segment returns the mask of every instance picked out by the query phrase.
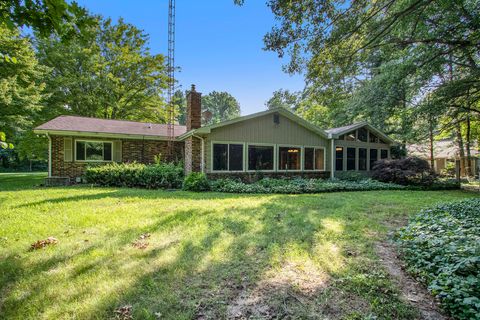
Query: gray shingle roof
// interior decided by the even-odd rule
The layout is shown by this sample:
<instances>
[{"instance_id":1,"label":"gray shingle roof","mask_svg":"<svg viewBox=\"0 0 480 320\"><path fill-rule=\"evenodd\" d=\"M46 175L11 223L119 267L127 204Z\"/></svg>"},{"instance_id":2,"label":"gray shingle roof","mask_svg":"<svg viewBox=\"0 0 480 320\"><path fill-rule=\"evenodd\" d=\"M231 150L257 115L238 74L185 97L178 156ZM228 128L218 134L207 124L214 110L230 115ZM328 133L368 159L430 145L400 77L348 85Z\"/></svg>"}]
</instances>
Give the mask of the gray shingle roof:
<instances>
[{"instance_id":1,"label":"gray shingle roof","mask_svg":"<svg viewBox=\"0 0 480 320\"><path fill-rule=\"evenodd\" d=\"M434 154L434 158L441 158L454 159L459 158L460 154L460 149L457 143L452 139L445 139L443 140L434 141L434 148L433 146ZM430 147L428 142L421 144L413 144L407 145L407 149L408 155L420 157L430 159ZM471 156L479 156L478 148L476 143L473 143L471 147Z\"/></svg>"},{"instance_id":2,"label":"gray shingle roof","mask_svg":"<svg viewBox=\"0 0 480 320\"><path fill-rule=\"evenodd\" d=\"M361 122L357 123L356 123L340 127L333 128L325 130L327 133L332 134L339 134L344 132L348 132L350 130L356 129L357 127L361 125L365 125L367 123Z\"/></svg>"},{"instance_id":3,"label":"gray shingle roof","mask_svg":"<svg viewBox=\"0 0 480 320\"><path fill-rule=\"evenodd\" d=\"M161 136L168 137L167 126L166 124L147 123L121 120L114 120L64 115L55 118L35 128L35 130L48 131L65 131L86 132L95 133L118 134L152 136ZM186 132L186 126L180 125L174 125L174 135L178 136Z\"/></svg>"}]
</instances>

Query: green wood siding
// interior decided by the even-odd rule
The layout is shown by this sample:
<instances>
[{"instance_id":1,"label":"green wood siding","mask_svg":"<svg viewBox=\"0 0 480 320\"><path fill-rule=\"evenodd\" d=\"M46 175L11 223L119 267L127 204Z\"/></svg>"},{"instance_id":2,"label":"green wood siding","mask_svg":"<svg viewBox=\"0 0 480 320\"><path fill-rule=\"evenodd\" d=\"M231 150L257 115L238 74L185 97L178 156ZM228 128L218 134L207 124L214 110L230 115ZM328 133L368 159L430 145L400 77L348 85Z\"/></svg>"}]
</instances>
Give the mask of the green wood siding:
<instances>
[{"instance_id":1,"label":"green wood siding","mask_svg":"<svg viewBox=\"0 0 480 320\"><path fill-rule=\"evenodd\" d=\"M273 118L273 113L267 115L226 126L212 129L211 133L206 135L204 144L205 150L205 154L206 172L211 172L211 147L212 141L219 142L229 142L248 143L252 144L256 143L295 146L316 146L325 148L325 159L326 163L325 168L326 172L330 170L330 145L328 139L321 136L285 117L281 115L279 124L275 124Z\"/></svg>"}]
</instances>

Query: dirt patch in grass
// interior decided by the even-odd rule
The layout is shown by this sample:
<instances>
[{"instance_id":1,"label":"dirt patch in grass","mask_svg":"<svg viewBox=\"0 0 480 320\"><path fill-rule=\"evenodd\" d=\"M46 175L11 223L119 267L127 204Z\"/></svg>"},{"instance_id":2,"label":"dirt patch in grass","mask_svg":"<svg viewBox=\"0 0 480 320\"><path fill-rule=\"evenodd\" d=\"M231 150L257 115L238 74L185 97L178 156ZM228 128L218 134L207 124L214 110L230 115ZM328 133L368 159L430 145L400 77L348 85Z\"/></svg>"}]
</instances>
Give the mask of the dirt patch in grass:
<instances>
[{"instance_id":1,"label":"dirt patch in grass","mask_svg":"<svg viewBox=\"0 0 480 320\"><path fill-rule=\"evenodd\" d=\"M403 299L418 309L421 315L421 319L430 320L445 320L450 319L441 312L438 301L434 299L424 286L421 285L405 272L403 263L398 256L394 246L384 241L385 242L380 242L375 245L375 250L380 259L379 260L391 276L401 292Z\"/></svg>"},{"instance_id":2,"label":"dirt patch in grass","mask_svg":"<svg viewBox=\"0 0 480 320\"><path fill-rule=\"evenodd\" d=\"M302 318L317 318L321 316L325 319L337 319L352 312L352 308L358 310L368 309L368 304L358 297L346 296L341 292L333 287L329 275L321 271L312 265L298 265L289 262L280 269L270 270L261 281L257 282L253 288L240 290L237 296L227 307L227 319L279 319ZM343 302L349 301L348 305Z\"/></svg>"},{"instance_id":3,"label":"dirt patch in grass","mask_svg":"<svg viewBox=\"0 0 480 320\"><path fill-rule=\"evenodd\" d=\"M282 318L289 315L292 304L304 306L308 304L310 298L319 291L325 288L328 282L329 278L326 274L321 272L312 265L305 265L299 266L292 263L287 263L279 270L271 270L267 272L262 280L255 284L254 288L246 288L240 291L236 298L230 303L227 309L227 318L232 319L259 318L267 319L278 318Z\"/></svg>"}]
</instances>

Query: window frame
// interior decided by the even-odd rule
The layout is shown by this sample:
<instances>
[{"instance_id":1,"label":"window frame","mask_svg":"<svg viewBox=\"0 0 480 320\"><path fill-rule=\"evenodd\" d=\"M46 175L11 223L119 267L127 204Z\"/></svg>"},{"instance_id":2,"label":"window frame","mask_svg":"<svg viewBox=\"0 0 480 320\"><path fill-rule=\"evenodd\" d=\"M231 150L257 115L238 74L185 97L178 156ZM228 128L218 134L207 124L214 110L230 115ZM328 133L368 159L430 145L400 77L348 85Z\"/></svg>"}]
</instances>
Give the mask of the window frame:
<instances>
[{"instance_id":1,"label":"window frame","mask_svg":"<svg viewBox=\"0 0 480 320\"><path fill-rule=\"evenodd\" d=\"M372 169L375 163L376 162L380 160L381 160L380 157L381 152L378 152L382 149L376 148L369 148L368 155L368 171L372 171ZM376 159L372 164L372 150L376 150L377 155Z\"/></svg>"},{"instance_id":2,"label":"window frame","mask_svg":"<svg viewBox=\"0 0 480 320\"><path fill-rule=\"evenodd\" d=\"M346 150L344 151L345 153L344 155L346 164L344 172L345 171L358 171L358 163L359 159L358 154L358 147L347 147L349 146L343 148ZM353 148L354 152L353 162L354 161L353 169L349 169L348 167L349 163L349 159L352 159L348 157L348 150Z\"/></svg>"},{"instance_id":3,"label":"window frame","mask_svg":"<svg viewBox=\"0 0 480 320\"><path fill-rule=\"evenodd\" d=\"M365 147L359 147L357 153L358 151L358 170L356 171L369 171L369 148ZM365 150L365 169L361 169L360 166L360 159L361 161L360 152L361 149Z\"/></svg>"},{"instance_id":4,"label":"window frame","mask_svg":"<svg viewBox=\"0 0 480 320\"><path fill-rule=\"evenodd\" d=\"M302 165L302 170L308 172L325 172L326 170L326 147L320 146L310 146L306 145L302 147L304 148L302 149L310 148L314 149L313 155L314 154L313 164L315 168L316 152L315 154L316 149L323 149L323 155L324 153L323 160L323 169L305 169L304 165L305 163L305 152L303 149Z\"/></svg>"},{"instance_id":5,"label":"window frame","mask_svg":"<svg viewBox=\"0 0 480 320\"><path fill-rule=\"evenodd\" d=\"M75 144L74 150L75 154L74 155L75 162L98 162L96 163L105 162L114 162L113 157L114 159L114 150L113 141L101 140L94 140L78 139L74 139L74 146ZM86 153L87 153L87 149L85 146L84 152L85 160L77 160L77 142L82 142L89 143L87 142L102 143L102 144L109 143L111 146L111 160L104 160L105 156L104 151L104 146L102 149L102 156L103 160L87 160Z\"/></svg>"},{"instance_id":6,"label":"window frame","mask_svg":"<svg viewBox=\"0 0 480 320\"><path fill-rule=\"evenodd\" d=\"M245 172L253 173L256 172L277 172L279 171L275 170L277 167L277 145L273 143L246 143L244 163L245 163ZM250 146L269 146L273 147L273 170L249 170L248 165L248 155L249 157L248 151Z\"/></svg>"},{"instance_id":7,"label":"window frame","mask_svg":"<svg viewBox=\"0 0 480 320\"><path fill-rule=\"evenodd\" d=\"M244 144L246 145L245 152L245 172L276 172L278 171L274 169L277 167L277 144L273 143L248 142ZM272 147L273 147L273 170L248 170L248 150L250 146Z\"/></svg>"},{"instance_id":8,"label":"window frame","mask_svg":"<svg viewBox=\"0 0 480 320\"><path fill-rule=\"evenodd\" d=\"M346 165L345 161L346 147L342 145L335 145L334 148L335 155L334 156L335 163L331 165L333 169L334 167L334 171L337 172L341 172L346 171ZM339 171L339 169L337 169L337 160L339 160L337 157L337 148L342 148L342 167Z\"/></svg>"},{"instance_id":9,"label":"window frame","mask_svg":"<svg viewBox=\"0 0 480 320\"><path fill-rule=\"evenodd\" d=\"M210 171L213 173L236 173L245 172L246 168L246 143L244 142L226 141L211 141L210 156ZM214 144L222 144L227 145L227 170L214 170L213 168L214 148ZM233 145L242 145L243 149L242 156L242 166L243 170L234 170L230 171L229 169L230 163L230 157L229 159L230 153L230 147L231 143Z\"/></svg>"},{"instance_id":10,"label":"window frame","mask_svg":"<svg viewBox=\"0 0 480 320\"><path fill-rule=\"evenodd\" d=\"M300 145L280 144L276 144L276 159L276 164L275 169L276 167L276 172L300 172L304 171L304 146ZM278 166L280 161L280 157L279 153L281 147L284 148L294 148L299 149L301 150L300 161L300 169L290 169L292 170L286 169L278 169Z\"/></svg>"}]
</instances>

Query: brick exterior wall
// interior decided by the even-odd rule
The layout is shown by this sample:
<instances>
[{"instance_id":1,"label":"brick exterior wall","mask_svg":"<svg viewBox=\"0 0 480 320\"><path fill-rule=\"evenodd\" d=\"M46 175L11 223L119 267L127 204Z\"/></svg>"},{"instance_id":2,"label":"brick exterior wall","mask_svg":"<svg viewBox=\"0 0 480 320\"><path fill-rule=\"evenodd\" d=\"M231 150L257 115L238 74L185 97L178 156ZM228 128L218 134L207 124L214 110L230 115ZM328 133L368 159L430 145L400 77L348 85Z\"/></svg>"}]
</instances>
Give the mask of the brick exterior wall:
<instances>
[{"instance_id":1,"label":"brick exterior wall","mask_svg":"<svg viewBox=\"0 0 480 320\"><path fill-rule=\"evenodd\" d=\"M159 154L166 155L168 143L167 141L145 140L121 139L106 139L78 137L68 137L73 139L73 148L75 139L87 140L115 141L122 140L122 162L136 162L148 164L154 162L154 156ZM72 154L72 161L64 161L64 136L51 136L52 146L51 154L52 163L51 168L53 177L68 177L73 179L82 176L89 162L78 162L74 160L74 154ZM182 160L184 157L184 142L174 142L174 160Z\"/></svg>"},{"instance_id":2,"label":"brick exterior wall","mask_svg":"<svg viewBox=\"0 0 480 320\"><path fill-rule=\"evenodd\" d=\"M73 178L81 176L84 172L87 165L87 163L77 162L72 161L70 162L64 162L64 136L51 136L51 161L52 159L51 170L52 170L51 175L54 177L68 177Z\"/></svg>"},{"instance_id":3,"label":"brick exterior wall","mask_svg":"<svg viewBox=\"0 0 480 320\"><path fill-rule=\"evenodd\" d=\"M311 178L320 179L318 178L326 179L330 177L330 172L326 171L322 172L291 172L287 173L283 172L266 172L258 174L256 173L239 172L237 173L207 173L207 177L212 180L219 179L227 178L236 179L240 179L241 181L249 183L254 182L261 178L291 178L298 177L307 178L307 179Z\"/></svg>"},{"instance_id":4,"label":"brick exterior wall","mask_svg":"<svg viewBox=\"0 0 480 320\"><path fill-rule=\"evenodd\" d=\"M190 137L185 140L185 174L188 174L192 172L201 172L201 140L195 137ZM198 92L197 93L193 84L191 90L187 96L187 113L186 122L187 132L193 129L201 128L201 93Z\"/></svg>"},{"instance_id":5,"label":"brick exterior wall","mask_svg":"<svg viewBox=\"0 0 480 320\"><path fill-rule=\"evenodd\" d=\"M166 159L168 152L168 141L142 140L128 140L122 140L122 161L125 162L134 162L134 161L147 164L154 162L154 156L161 154L163 160L170 160ZM183 159L183 142L174 142L174 157L173 161L179 161Z\"/></svg>"},{"instance_id":6,"label":"brick exterior wall","mask_svg":"<svg viewBox=\"0 0 480 320\"><path fill-rule=\"evenodd\" d=\"M198 92L197 93L193 84L191 90L187 95L187 109L186 122L187 132L193 129L201 128L201 93Z\"/></svg>"}]
</instances>

